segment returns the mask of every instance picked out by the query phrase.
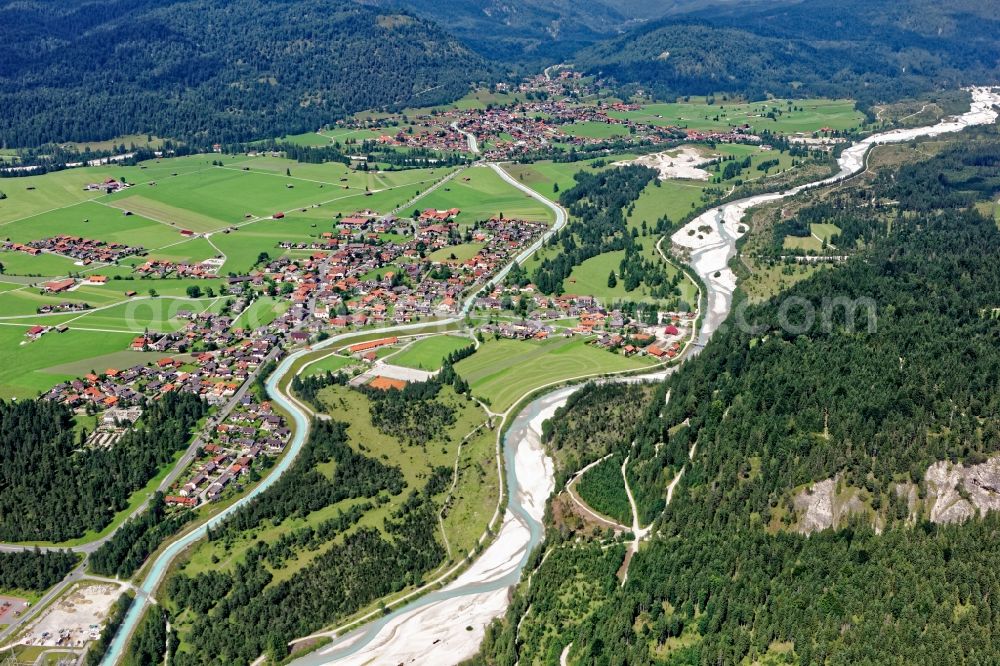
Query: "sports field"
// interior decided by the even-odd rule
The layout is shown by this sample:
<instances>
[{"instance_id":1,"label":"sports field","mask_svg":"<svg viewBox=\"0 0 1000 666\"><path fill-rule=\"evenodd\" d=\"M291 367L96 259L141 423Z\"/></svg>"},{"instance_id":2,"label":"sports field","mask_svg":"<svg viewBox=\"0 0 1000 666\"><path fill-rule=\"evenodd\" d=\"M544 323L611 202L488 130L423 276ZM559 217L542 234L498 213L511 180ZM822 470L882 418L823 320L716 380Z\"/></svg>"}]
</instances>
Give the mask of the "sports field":
<instances>
[{"instance_id":1,"label":"sports field","mask_svg":"<svg viewBox=\"0 0 1000 666\"><path fill-rule=\"evenodd\" d=\"M770 100L762 102L744 103L723 102L717 97L714 104L707 104L704 99L690 102L648 104L635 111L609 111L609 116L657 126L676 126L700 130L724 130L749 123L756 131L766 130L790 134L801 132L812 133L824 128L843 130L857 127L863 122L864 116L855 109L854 101L848 100L813 99L809 100Z\"/></svg>"},{"instance_id":2,"label":"sports field","mask_svg":"<svg viewBox=\"0 0 1000 666\"><path fill-rule=\"evenodd\" d=\"M635 357L629 358L588 345L582 337L566 338L560 337L541 341L487 340L476 353L458 363L454 368L472 387L474 396L489 400L493 411L503 411L509 408L524 395L532 390L561 380L589 375L648 367L652 362L647 359Z\"/></svg>"},{"instance_id":3,"label":"sports field","mask_svg":"<svg viewBox=\"0 0 1000 666\"><path fill-rule=\"evenodd\" d=\"M358 364L358 360L353 357L342 356L337 354L329 354L306 367L303 373L304 377L327 372L337 372L342 369L349 366Z\"/></svg>"},{"instance_id":4,"label":"sports field","mask_svg":"<svg viewBox=\"0 0 1000 666\"><path fill-rule=\"evenodd\" d=\"M468 338L452 335L439 335L418 340L412 343L399 353L391 357L387 362L397 365L429 371L436 371L441 367L446 356L453 352L470 346L474 342Z\"/></svg>"}]
</instances>

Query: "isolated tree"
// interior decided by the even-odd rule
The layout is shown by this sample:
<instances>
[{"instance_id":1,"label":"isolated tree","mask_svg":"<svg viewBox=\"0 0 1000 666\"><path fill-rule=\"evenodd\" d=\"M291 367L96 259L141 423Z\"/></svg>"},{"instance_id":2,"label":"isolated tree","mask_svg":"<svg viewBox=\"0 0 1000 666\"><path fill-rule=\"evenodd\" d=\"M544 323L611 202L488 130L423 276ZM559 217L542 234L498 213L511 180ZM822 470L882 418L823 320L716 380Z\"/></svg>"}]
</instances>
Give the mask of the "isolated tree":
<instances>
[{"instance_id":1,"label":"isolated tree","mask_svg":"<svg viewBox=\"0 0 1000 666\"><path fill-rule=\"evenodd\" d=\"M186 290L188 297L193 298L199 298L202 293L201 288L197 285L189 285Z\"/></svg>"},{"instance_id":2,"label":"isolated tree","mask_svg":"<svg viewBox=\"0 0 1000 666\"><path fill-rule=\"evenodd\" d=\"M614 271L611 271L608 278L608 288L615 288L617 285L617 278Z\"/></svg>"}]
</instances>

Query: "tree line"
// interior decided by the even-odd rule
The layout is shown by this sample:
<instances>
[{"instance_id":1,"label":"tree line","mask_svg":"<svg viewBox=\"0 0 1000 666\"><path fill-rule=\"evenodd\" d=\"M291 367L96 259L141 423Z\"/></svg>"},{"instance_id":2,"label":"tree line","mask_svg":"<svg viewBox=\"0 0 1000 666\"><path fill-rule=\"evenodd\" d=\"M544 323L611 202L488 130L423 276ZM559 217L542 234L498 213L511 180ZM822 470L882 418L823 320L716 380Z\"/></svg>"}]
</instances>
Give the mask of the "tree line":
<instances>
[{"instance_id":1,"label":"tree line","mask_svg":"<svg viewBox=\"0 0 1000 666\"><path fill-rule=\"evenodd\" d=\"M164 540L176 533L196 515L192 511L184 510L170 512L166 506L163 493L156 492L150 502L147 510L138 516L129 519L99 548L89 556L89 567L97 574L125 579L130 578L142 565L152 552L156 550Z\"/></svg>"},{"instance_id":2,"label":"tree line","mask_svg":"<svg viewBox=\"0 0 1000 666\"><path fill-rule=\"evenodd\" d=\"M672 396L652 402L632 430L630 482L645 518L657 521L650 542L633 560L624 587L608 566L598 567L603 545L554 529L526 571L534 571L531 586L521 586L505 619L491 627L475 664L512 664L556 658L569 644L568 663L608 664L777 662L804 664L989 662L1000 617L997 598L1000 518L995 512L954 525L937 525L918 514L915 524L892 496L899 481L915 483L924 496L923 472L931 462L978 463L997 453L999 401L993 388L1000 382L1000 350L992 310L1000 300L1000 234L995 221L977 213L967 196L922 197L919 183L934 179L960 189L979 179L964 165L965 180L935 169L933 161L898 168L874 181L876 196L901 203L883 213L893 224L850 261L800 282L783 295L812 306L782 311L782 299L747 307L744 317L756 330L721 329L701 354L687 362L663 384ZM865 510L841 525L805 536L786 529L783 498L796 487L836 475L856 490ZM545 596L538 582L575 580L583 569L598 583L587 591ZM870 329L865 312L841 306L824 312L824 298L872 299L878 324ZM686 467L668 510L663 510L666 477ZM989 163L970 147L970 161Z\"/></svg>"},{"instance_id":3,"label":"tree line","mask_svg":"<svg viewBox=\"0 0 1000 666\"><path fill-rule=\"evenodd\" d=\"M141 488L187 444L195 427L208 408L198 396L184 393L167 393L157 400L143 403L143 418L110 448L82 448L75 434L72 412L64 406L45 400L0 401L0 486L5 490L0 496L0 539L11 541L37 540L60 541L81 536L89 530L98 531L110 523L116 513L126 507L132 493Z\"/></svg>"}]
</instances>

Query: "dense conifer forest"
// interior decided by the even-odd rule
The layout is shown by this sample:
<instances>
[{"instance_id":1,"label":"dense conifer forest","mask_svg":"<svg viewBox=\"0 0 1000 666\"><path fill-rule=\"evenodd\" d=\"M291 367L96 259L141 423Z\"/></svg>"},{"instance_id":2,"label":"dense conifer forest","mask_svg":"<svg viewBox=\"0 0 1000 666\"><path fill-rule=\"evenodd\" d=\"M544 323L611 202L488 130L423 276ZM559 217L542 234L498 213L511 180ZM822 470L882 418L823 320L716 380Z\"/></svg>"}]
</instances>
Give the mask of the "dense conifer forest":
<instances>
[{"instance_id":1,"label":"dense conifer forest","mask_svg":"<svg viewBox=\"0 0 1000 666\"><path fill-rule=\"evenodd\" d=\"M889 170L862 186L879 200L899 202L879 211L883 229L847 263L819 273L771 301L747 308L745 319L756 327L728 326L665 384L672 394L667 405L652 405L630 434L632 460L660 474L629 474L645 524L653 520L655 535L633 560L624 588L599 541L575 542L575 535L552 529L542 549L550 551L529 588L522 587L505 621L492 627L476 663L503 664L554 661L571 642L567 663L605 664L766 662L808 664L988 662L995 649L990 638L1000 625L996 596L1000 518L991 513L956 525L935 525L919 514L915 523L893 503L894 482L922 483L927 465L941 459L975 464L997 453L1000 370L1000 333L994 313L1000 305L1000 233L995 222L968 206L992 187L1000 141L991 127L932 160ZM803 537L776 519L790 490L834 476L857 489L866 509L837 527ZM663 511L664 471L675 473L686 467L669 507ZM582 596L544 582L582 579L593 581ZM869 299L877 318L870 327L866 309L843 307L853 299ZM832 298L843 299L836 308L823 309Z\"/></svg>"},{"instance_id":2,"label":"dense conifer forest","mask_svg":"<svg viewBox=\"0 0 1000 666\"><path fill-rule=\"evenodd\" d=\"M157 549L164 540L176 533L188 522L196 516L193 512L185 510L168 513L163 494L157 491L152 499L147 510L138 516L130 519L106 542L89 557L89 565L92 571L98 574L126 579L142 566L148 556Z\"/></svg>"},{"instance_id":3,"label":"dense conifer forest","mask_svg":"<svg viewBox=\"0 0 1000 666\"><path fill-rule=\"evenodd\" d=\"M6 48L0 63L0 146L32 147L48 142L97 140L138 133L206 143L256 139L313 130L348 113L371 108L434 104L462 96L471 83L488 75L483 61L429 22L395 10L380 11L351 2L261 0L232 2L222 0L118 1L67 0L59 3L6 3L0 7L0 33Z\"/></svg>"},{"instance_id":4,"label":"dense conifer forest","mask_svg":"<svg viewBox=\"0 0 1000 666\"><path fill-rule=\"evenodd\" d=\"M99 531L110 522L116 513L126 507L131 494L142 487L185 446L206 409L205 404L195 395L168 393L159 400L144 404L144 414L137 427L129 431L111 448L82 448L74 427L72 412L65 407L46 400L0 401L0 515L0 541L60 541L81 536L89 530Z\"/></svg>"},{"instance_id":5,"label":"dense conifer forest","mask_svg":"<svg viewBox=\"0 0 1000 666\"><path fill-rule=\"evenodd\" d=\"M862 0L820 0L806 3L771 2L742 3L729 7L712 6L693 13L650 22L633 31L582 50L574 61L578 68L610 78L634 91L637 87L663 98L726 93L749 98L821 96L856 99L864 109L874 103L914 96L926 91L998 80L996 36L1000 23L993 4L984 0L942 3L920 0L887 3Z\"/></svg>"},{"instance_id":6,"label":"dense conifer forest","mask_svg":"<svg viewBox=\"0 0 1000 666\"><path fill-rule=\"evenodd\" d=\"M0 589L40 593L62 580L79 561L79 556L69 551L46 552L28 549L21 551L0 553Z\"/></svg>"}]
</instances>

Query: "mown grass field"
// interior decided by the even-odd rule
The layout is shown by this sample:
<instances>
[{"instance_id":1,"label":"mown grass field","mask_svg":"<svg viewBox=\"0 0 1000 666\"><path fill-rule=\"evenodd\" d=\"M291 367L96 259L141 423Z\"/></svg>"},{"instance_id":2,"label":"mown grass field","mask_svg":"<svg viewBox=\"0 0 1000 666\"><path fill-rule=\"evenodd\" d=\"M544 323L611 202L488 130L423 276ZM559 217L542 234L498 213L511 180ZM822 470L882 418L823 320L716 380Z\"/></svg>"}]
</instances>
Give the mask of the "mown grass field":
<instances>
[{"instance_id":1,"label":"mown grass field","mask_svg":"<svg viewBox=\"0 0 1000 666\"><path fill-rule=\"evenodd\" d=\"M454 261L464 261L475 257L484 246L484 243L465 243L457 245L445 247L428 254L428 259L433 262Z\"/></svg>"},{"instance_id":2,"label":"mown grass field","mask_svg":"<svg viewBox=\"0 0 1000 666\"><path fill-rule=\"evenodd\" d=\"M213 298L191 299L165 296L156 298L136 299L116 305L106 309L90 312L76 318L73 323L76 327L94 329L101 331L118 331L138 334L147 329L155 331L169 332L181 329L186 325L187 321L178 317L179 312L186 311L196 313L221 311L224 299L219 297Z\"/></svg>"},{"instance_id":3,"label":"mown grass field","mask_svg":"<svg viewBox=\"0 0 1000 666\"><path fill-rule=\"evenodd\" d=\"M828 242L835 236L841 233L841 229L837 225L830 223L815 223L811 225L811 232L820 238Z\"/></svg>"},{"instance_id":4,"label":"mown grass field","mask_svg":"<svg viewBox=\"0 0 1000 666\"><path fill-rule=\"evenodd\" d=\"M78 375L60 375L46 372L51 367L100 356L114 352L126 350L133 335L129 333L103 333L95 335L91 332L70 330L65 333L49 333L34 341L28 343L25 333L30 324L0 325L0 398L30 398L59 382L74 378Z\"/></svg>"},{"instance_id":5,"label":"mown grass field","mask_svg":"<svg viewBox=\"0 0 1000 666\"><path fill-rule=\"evenodd\" d=\"M9 222L70 206L89 200L105 200L109 197L102 192L83 191L88 184L102 182L107 178L125 178L127 182L143 184L150 181L169 177L175 173L178 177L211 168L211 158L204 155L149 161L137 166L110 165L69 169L37 176L20 177L5 183L2 189L9 196L0 202L0 229Z\"/></svg>"},{"instance_id":6,"label":"mown grass field","mask_svg":"<svg viewBox=\"0 0 1000 666\"><path fill-rule=\"evenodd\" d=\"M596 297L609 306L618 301L650 301L654 300L644 284L630 292L625 289L624 279L617 279L616 287L608 287L610 272L619 273L619 266L625 255L625 250L601 254L589 259L574 268L569 277L563 281L563 293L574 295L587 295ZM647 243L652 243L651 238Z\"/></svg>"},{"instance_id":7,"label":"mown grass field","mask_svg":"<svg viewBox=\"0 0 1000 666\"><path fill-rule=\"evenodd\" d=\"M269 324L286 311L291 306L287 300L264 296L257 299L240 314L234 321L232 326L233 330L239 328L250 330Z\"/></svg>"},{"instance_id":8,"label":"mown grass field","mask_svg":"<svg viewBox=\"0 0 1000 666\"><path fill-rule=\"evenodd\" d=\"M441 367L445 358L453 352L468 347L474 343L468 337L452 335L439 335L417 340L398 353L393 356L387 361L395 365L431 371L436 371Z\"/></svg>"},{"instance_id":9,"label":"mown grass field","mask_svg":"<svg viewBox=\"0 0 1000 666\"><path fill-rule=\"evenodd\" d=\"M157 248L183 240L178 230L144 217L135 210L131 216L127 216L119 209L90 201L44 213L22 220L0 225L0 236L19 242L25 242L62 234L66 234L143 247L148 249Z\"/></svg>"},{"instance_id":10,"label":"mown grass field","mask_svg":"<svg viewBox=\"0 0 1000 666\"><path fill-rule=\"evenodd\" d=\"M472 387L475 396L488 400L493 411L503 411L509 408L523 396L533 390L560 380L594 374L644 368L652 364L648 359L635 357L628 358L588 345L583 338L558 338L541 341L487 340L476 353L458 363L454 368Z\"/></svg>"},{"instance_id":11,"label":"mown grass field","mask_svg":"<svg viewBox=\"0 0 1000 666\"><path fill-rule=\"evenodd\" d=\"M310 205L325 198L325 183L319 183L279 174L227 167L217 167L194 175L158 181L155 186L138 186L132 190L108 197L108 203L137 213L158 221L201 232L211 231L244 221L247 214L253 217L269 217L275 213Z\"/></svg>"},{"instance_id":12,"label":"mown grass field","mask_svg":"<svg viewBox=\"0 0 1000 666\"><path fill-rule=\"evenodd\" d=\"M855 110L853 101L824 99L792 100L790 106L788 100L770 100L762 102L744 103L726 102L717 97L714 104L707 104L704 99L689 102L648 104L635 111L609 111L609 116L657 126L674 126L702 130L724 130L734 126L749 124L757 131L768 130L773 132L792 133L802 132L811 133L825 127L842 130L858 127L864 119L861 113ZM768 118L766 114L774 112L775 118Z\"/></svg>"},{"instance_id":13,"label":"mown grass field","mask_svg":"<svg viewBox=\"0 0 1000 666\"><path fill-rule=\"evenodd\" d=\"M470 223L502 214L507 218L517 218L535 221L552 222L554 218L550 210L535 199L506 183L490 168L472 168L464 171L457 177L419 201L416 207L421 210L428 208L442 209L457 208L461 210L458 221L464 223Z\"/></svg>"},{"instance_id":14,"label":"mown grass field","mask_svg":"<svg viewBox=\"0 0 1000 666\"><path fill-rule=\"evenodd\" d=\"M562 125L560 128L564 134L575 137L584 137L598 139L608 139L616 137L624 136L628 134L628 128L622 125L598 122L581 122Z\"/></svg>"},{"instance_id":15,"label":"mown grass field","mask_svg":"<svg viewBox=\"0 0 1000 666\"><path fill-rule=\"evenodd\" d=\"M794 236L786 236L783 241L783 248L789 250L797 250L819 252L822 248L822 241L814 236L806 236L802 237Z\"/></svg>"},{"instance_id":16,"label":"mown grass field","mask_svg":"<svg viewBox=\"0 0 1000 666\"><path fill-rule=\"evenodd\" d=\"M358 364L358 360L352 357L344 356L337 354L330 354L322 358L307 366L303 371L303 376L310 376L327 372L336 372L350 366Z\"/></svg>"},{"instance_id":17,"label":"mown grass field","mask_svg":"<svg viewBox=\"0 0 1000 666\"><path fill-rule=\"evenodd\" d=\"M474 541L484 532L498 493L492 446L474 435L459 459L459 443L487 419L479 405L457 396L447 387L438 398L456 408L456 422L447 428L444 441L423 447L405 445L374 427L370 419L370 400L359 391L345 387L334 386L323 389L320 395L330 415L349 424L349 442L357 450L386 464L400 467L408 488L383 505L366 512L360 521L344 534L365 526L383 530L386 518L405 501L410 491L422 488L430 471L437 466L454 467L457 458L461 470L456 498L451 511L457 518L444 523L452 553L465 552L474 547ZM230 541L201 542L182 569L189 575L211 570L228 570L244 561L246 551L258 541L271 542L298 528L317 525L365 499L349 499L300 517L287 519L279 524L267 523ZM275 570L271 586L290 577L343 538L343 533L314 551L298 550L285 567ZM317 469L328 476L332 476L335 463L324 463ZM458 517L469 519L459 523ZM443 502L445 492L438 499Z\"/></svg>"},{"instance_id":18,"label":"mown grass field","mask_svg":"<svg viewBox=\"0 0 1000 666\"><path fill-rule=\"evenodd\" d=\"M83 269L71 259L57 255L45 253L33 256L22 252L14 251L0 251L0 263L3 267L4 275L31 276L60 276Z\"/></svg>"}]
</instances>

